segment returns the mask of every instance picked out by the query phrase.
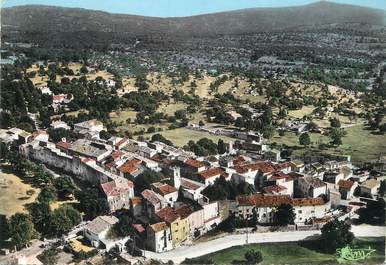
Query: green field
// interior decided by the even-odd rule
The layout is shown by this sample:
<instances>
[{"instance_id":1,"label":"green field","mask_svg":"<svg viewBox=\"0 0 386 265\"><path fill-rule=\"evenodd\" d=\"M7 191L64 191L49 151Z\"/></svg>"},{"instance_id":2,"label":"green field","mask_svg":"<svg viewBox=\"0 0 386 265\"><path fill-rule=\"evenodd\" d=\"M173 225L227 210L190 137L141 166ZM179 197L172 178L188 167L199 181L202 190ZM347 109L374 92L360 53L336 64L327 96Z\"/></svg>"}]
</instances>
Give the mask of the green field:
<instances>
[{"instance_id":1,"label":"green field","mask_svg":"<svg viewBox=\"0 0 386 265\"><path fill-rule=\"evenodd\" d=\"M229 137L223 136L214 135L204 132L192 130L184 128L176 128L178 129L169 130L158 132L156 132L162 135L166 138L171 141L177 146L181 147L187 144L190 140L197 141L204 137L208 138L212 140L213 140L216 144L219 139L223 139L226 143L235 139L233 139ZM149 137L149 138L154 134L146 134L145 137Z\"/></svg>"},{"instance_id":2,"label":"green field","mask_svg":"<svg viewBox=\"0 0 386 265\"><path fill-rule=\"evenodd\" d=\"M338 148L331 147L321 151L324 151L322 152L344 154L351 155L354 162L363 162L378 158L380 154L384 153L386 149L386 135L374 134L369 130L368 130L362 125L351 127L344 130L348 133L343 139L343 144ZM309 149L316 152L319 144L328 144L330 140L328 137L315 133L310 133L311 139L313 146L308 148L301 147L298 140L299 136L291 132L286 132L284 136L281 137L277 135L270 140L270 143L276 142L280 146L286 145L294 148L294 154L300 155Z\"/></svg>"},{"instance_id":3,"label":"green field","mask_svg":"<svg viewBox=\"0 0 386 265\"><path fill-rule=\"evenodd\" d=\"M244 255L248 249L252 249L259 250L262 254L264 262L258 263L263 265L266 264L337 264L336 255L334 254L329 254L321 253L303 246L296 242L285 242L283 243L272 243L252 244L245 246L238 246L227 249L200 257L201 258L210 259L216 264L230 264L235 260L244 260ZM352 248L366 248L370 247L377 250L370 258L357 263L366 264L380 264L384 262L385 254L385 243L384 238L361 238L355 239Z\"/></svg>"}]
</instances>

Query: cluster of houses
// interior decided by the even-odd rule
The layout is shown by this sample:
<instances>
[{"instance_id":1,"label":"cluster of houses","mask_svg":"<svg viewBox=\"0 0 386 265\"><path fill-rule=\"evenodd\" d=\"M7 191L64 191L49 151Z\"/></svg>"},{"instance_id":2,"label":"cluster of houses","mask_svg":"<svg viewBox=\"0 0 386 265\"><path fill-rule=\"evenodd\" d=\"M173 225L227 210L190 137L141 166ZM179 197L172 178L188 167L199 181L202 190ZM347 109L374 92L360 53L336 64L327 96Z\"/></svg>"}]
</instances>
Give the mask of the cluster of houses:
<instances>
[{"instance_id":1,"label":"cluster of houses","mask_svg":"<svg viewBox=\"0 0 386 265\"><path fill-rule=\"evenodd\" d=\"M208 157L197 157L194 153L159 142L140 141L114 136L107 140L100 139L99 134L104 128L102 123L96 120L91 120L73 125L73 130L82 137L77 140L70 142L65 139L57 143L50 142L46 131L36 131L31 134L19 129L0 130L0 140L8 145L16 142L20 153L32 160L40 162L53 169L57 168L100 188L108 203L111 215L98 217L89 223L85 228L84 234L95 247L102 247L108 250L115 246L122 249L127 240L120 239L114 240L109 236L109 231L118 221L113 212L124 209L128 210L135 221L132 225L135 236L140 238L143 243L142 247L155 252L161 252L170 250L199 237L214 228L231 214L246 220L255 216L260 224L272 224L275 209L282 204L293 205L296 215L295 223L299 225L308 224L324 218L330 214L331 210L343 205L350 206L350 200L363 196L376 198L382 178L370 174L370 172L355 169L349 159L307 163L301 160L282 161L278 159L257 158L244 150L242 143L255 141L256 145L264 146L261 136L250 133L237 135L242 144L229 148L226 154ZM210 201L203 193L206 187L213 185L219 178L237 183L247 182L255 187L256 194L239 196L233 201ZM163 179L140 192L134 193L135 180L145 169L162 173ZM269 148L259 148L259 153L270 152ZM61 121L51 126L65 126Z\"/></svg>"}]
</instances>

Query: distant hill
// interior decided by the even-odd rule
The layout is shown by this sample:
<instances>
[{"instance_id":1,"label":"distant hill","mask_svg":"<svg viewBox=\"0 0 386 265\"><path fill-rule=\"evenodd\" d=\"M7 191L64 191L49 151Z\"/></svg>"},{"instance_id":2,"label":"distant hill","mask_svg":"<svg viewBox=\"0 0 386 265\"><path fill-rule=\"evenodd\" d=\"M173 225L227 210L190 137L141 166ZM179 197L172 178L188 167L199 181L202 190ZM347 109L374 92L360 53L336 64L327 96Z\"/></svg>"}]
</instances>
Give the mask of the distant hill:
<instances>
[{"instance_id":1,"label":"distant hill","mask_svg":"<svg viewBox=\"0 0 386 265\"><path fill-rule=\"evenodd\" d=\"M162 18L117 14L112 14L104 12L82 9L32 5L5 8L1 10L2 34L5 40L12 39L22 41L33 41L53 45L58 44L71 45L71 42L86 42L95 41L104 42L125 41L131 38L141 36L197 37L204 37L228 34L247 34L297 28L308 26L319 26L329 24L356 23L364 23L372 25L385 25L385 11L357 6L332 3L324 1L304 6L279 8L263 8L249 9L179 18Z\"/></svg>"}]
</instances>

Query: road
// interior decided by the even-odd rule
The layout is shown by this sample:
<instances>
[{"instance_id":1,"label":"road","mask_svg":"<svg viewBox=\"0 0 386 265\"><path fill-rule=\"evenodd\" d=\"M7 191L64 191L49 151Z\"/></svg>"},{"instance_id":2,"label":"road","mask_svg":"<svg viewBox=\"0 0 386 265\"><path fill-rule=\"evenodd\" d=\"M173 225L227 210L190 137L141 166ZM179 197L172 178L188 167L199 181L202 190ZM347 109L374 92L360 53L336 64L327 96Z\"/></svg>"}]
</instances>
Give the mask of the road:
<instances>
[{"instance_id":1,"label":"road","mask_svg":"<svg viewBox=\"0 0 386 265\"><path fill-rule=\"evenodd\" d=\"M192 258L197 257L218 251L235 246L246 244L246 234L233 234L209 241L197 243L190 246L183 246L168 252L158 253L147 251L144 253L146 258L151 258L166 261L171 260L175 263L181 263L186 258ZM287 242L305 240L309 240L319 236L321 231L317 230L314 230L312 231L272 232L264 233L252 233L247 237L249 238L248 243L257 243L280 242ZM356 237L372 236L377 237L385 236L385 227L364 225L354 226L353 225L352 230Z\"/></svg>"}]
</instances>

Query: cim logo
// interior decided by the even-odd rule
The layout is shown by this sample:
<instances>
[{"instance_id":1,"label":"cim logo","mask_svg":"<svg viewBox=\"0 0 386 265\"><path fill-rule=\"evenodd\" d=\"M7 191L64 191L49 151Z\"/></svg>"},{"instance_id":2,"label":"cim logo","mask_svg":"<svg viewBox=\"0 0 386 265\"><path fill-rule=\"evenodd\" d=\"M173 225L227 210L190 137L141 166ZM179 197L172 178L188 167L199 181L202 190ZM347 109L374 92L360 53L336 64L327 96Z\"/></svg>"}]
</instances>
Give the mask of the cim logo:
<instances>
[{"instance_id":1,"label":"cim logo","mask_svg":"<svg viewBox=\"0 0 386 265\"><path fill-rule=\"evenodd\" d=\"M376 251L370 247L366 249L361 249L351 248L350 246L346 246L346 247L338 249L337 250L336 252L339 257L337 259L338 262L341 263L353 262L367 259L368 258Z\"/></svg>"}]
</instances>

